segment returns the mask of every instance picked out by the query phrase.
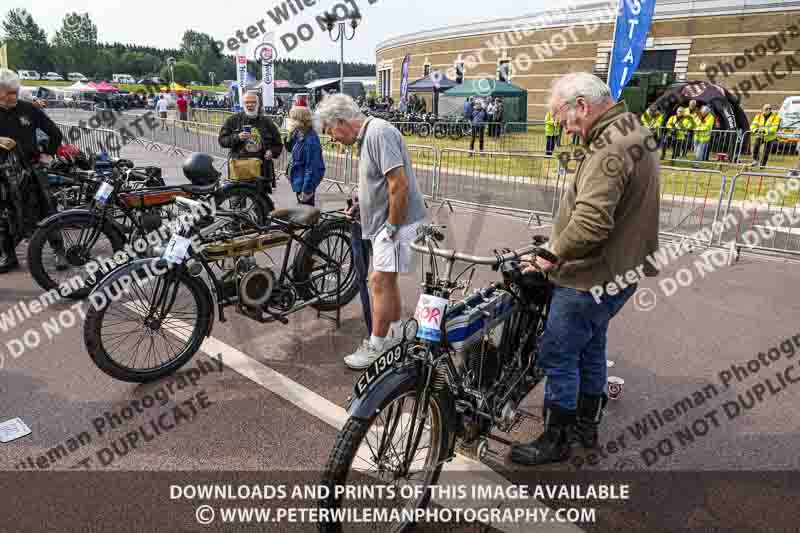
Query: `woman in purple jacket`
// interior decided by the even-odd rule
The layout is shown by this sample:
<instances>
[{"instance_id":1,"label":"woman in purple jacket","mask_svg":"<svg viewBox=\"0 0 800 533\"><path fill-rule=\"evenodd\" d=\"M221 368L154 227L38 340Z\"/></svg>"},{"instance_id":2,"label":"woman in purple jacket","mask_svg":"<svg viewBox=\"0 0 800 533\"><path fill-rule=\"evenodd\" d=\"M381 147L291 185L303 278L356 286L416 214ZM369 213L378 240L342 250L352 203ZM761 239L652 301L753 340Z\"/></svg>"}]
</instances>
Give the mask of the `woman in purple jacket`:
<instances>
[{"instance_id":1,"label":"woman in purple jacket","mask_svg":"<svg viewBox=\"0 0 800 533\"><path fill-rule=\"evenodd\" d=\"M291 169L289 173L292 189L296 194L299 204L315 206L315 191L321 182L325 173L325 167L320 140L312 125L312 115L309 108L294 106L289 113L289 120L291 155Z\"/></svg>"}]
</instances>

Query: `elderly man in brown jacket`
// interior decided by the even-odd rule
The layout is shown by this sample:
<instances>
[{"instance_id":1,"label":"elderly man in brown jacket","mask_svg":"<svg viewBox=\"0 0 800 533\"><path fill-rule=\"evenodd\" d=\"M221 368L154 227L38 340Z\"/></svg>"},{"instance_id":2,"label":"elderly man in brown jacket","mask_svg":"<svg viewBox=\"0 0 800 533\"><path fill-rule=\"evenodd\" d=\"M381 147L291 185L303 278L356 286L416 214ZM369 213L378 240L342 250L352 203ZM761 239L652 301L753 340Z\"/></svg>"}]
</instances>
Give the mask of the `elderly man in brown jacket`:
<instances>
[{"instance_id":1,"label":"elderly man in brown jacket","mask_svg":"<svg viewBox=\"0 0 800 533\"><path fill-rule=\"evenodd\" d=\"M546 431L533 442L512 446L511 460L522 464L535 465L569 459L572 441L593 449L598 443L598 427L606 400L607 363L606 352L608 324L634 293L641 277L654 274L647 266L646 256L658 249L660 168L656 142L649 130L622 103L615 103L606 84L590 73L573 73L560 78L554 85L549 106L555 119L566 126L568 132L579 135L583 142L573 155L577 160L573 183L568 185L563 195L549 242L550 251L559 258L555 265L539 257L525 269L548 271L554 286L547 324L541 339L537 365L547 374L544 406Z\"/></svg>"}]
</instances>

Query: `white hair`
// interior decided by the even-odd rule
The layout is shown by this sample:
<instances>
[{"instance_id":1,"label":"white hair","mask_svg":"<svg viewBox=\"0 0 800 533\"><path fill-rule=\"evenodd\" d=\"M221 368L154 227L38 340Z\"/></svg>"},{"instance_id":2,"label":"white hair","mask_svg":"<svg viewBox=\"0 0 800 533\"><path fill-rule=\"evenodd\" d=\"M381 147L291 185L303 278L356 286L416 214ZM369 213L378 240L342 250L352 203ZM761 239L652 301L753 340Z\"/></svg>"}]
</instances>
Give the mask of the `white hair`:
<instances>
[{"instance_id":1,"label":"white hair","mask_svg":"<svg viewBox=\"0 0 800 533\"><path fill-rule=\"evenodd\" d=\"M327 96L323 99L317 108L316 113L318 123L325 124L333 123L340 120L345 121L356 120L363 117L359 107L350 95L342 94L336 94Z\"/></svg>"},{"instance_id":2,"label":"white hair","mask_svg":"<svg viewBox=\"0 0 800 533\"><path fill-rule=\"evenodd\" d=\"M5 88L15 90L19 89L20 85L19 77L16 72L6 68L2 68L0 71L0 86Z\"/></svg>"},{"instance_id":3,"label":"white hair","mask_svg":"<svg viewBox=\"0 0 800 533\"><path fill-rule=\"evenodd\" d=\"M564 103L572 101L577 97L581 96L591 103L598 104L608 102L613 102L609 86L599 78L593 74L582 72L577 72L564 75L553 83L551 92L551 96Z\"/></svg>"},{"instance_id":4,"label":"white hair","mask_svg":"<svg viewBox=\"0 0 800 533\"><path fill-rule=\"evenodd\" d=\"M710 113L711 110L709 106L705 105L701 107L701 112L706 113Z\"/></svg>"}]
</instances>

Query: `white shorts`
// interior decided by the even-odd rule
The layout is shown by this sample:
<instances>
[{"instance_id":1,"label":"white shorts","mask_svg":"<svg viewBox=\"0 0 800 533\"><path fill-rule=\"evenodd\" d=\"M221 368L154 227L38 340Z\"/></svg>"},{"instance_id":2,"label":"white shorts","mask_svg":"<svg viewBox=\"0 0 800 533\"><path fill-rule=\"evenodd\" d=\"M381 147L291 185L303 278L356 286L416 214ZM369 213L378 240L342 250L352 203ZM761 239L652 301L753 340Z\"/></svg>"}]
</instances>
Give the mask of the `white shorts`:
<instances>
[{"instance_id":1,"label":"white shorts","mask_svg":"<svg viewBox=\"0 0 800 533\"><path fill-rule=\"evenodd\" d=\"M417 236L417 229L421 222L399 227L393 239L389 238L384 229L371 238L373 258L373 270L377 272L408 273L410 268L411 260L411 252L410 245Z\"/></svg>"}]
</instances>

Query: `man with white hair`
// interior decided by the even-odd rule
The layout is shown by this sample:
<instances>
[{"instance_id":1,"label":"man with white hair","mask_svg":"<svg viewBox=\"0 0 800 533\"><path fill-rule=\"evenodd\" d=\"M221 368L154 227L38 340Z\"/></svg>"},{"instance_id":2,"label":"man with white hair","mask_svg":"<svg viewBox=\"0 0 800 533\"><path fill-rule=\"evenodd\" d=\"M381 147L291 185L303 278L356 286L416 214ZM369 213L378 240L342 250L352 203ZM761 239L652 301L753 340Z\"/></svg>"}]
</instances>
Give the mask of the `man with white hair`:
<instances>
[{"instance_id":1,"label":"man with white hair","mask_svg":"<svg viewBox=\"0 0 800 533\"><path fill-rule=\"evenodd\" d=\"M372 308L372 333L354 353L345 358L345 364L352 369L364 369L388 349L401 341L401 298L397 274L409 272L410 263L410 244L416 236L416 230L425 216L424 200L418 188L412 164L402 135L394 126L382 119L364 116L351 97L339 93L328 97L321 102L317 110L320 125L336 141L346 145L357 145L359 156L359 199L362 237L372 241L373 271L369 283L373 297Z\"/></svg>"},{"instance_id":2,"label":"man with white hair","mask_svg":"<svg viewBox=\"0 0 800 533\"><path fill-rule=\"evenodd\" d=\"M6 272L18 266L15 248L25 233L33 230L27 222L25 215L33 210L42 218L55 211L55 205L49 193L47 176L30 165L35 162L50 164L62 140L62 135L56 124L37 106L32 103L18 100L20 82L16 73L8 69L0 69L0 139L4 139L0 145L8 147L14 146L14 150L21 158L20 164L29 170L34 178L30 189L21 190L6 176L0 184L0 199L6 205L2 206L16 218L16 224L10 224L8 219L0 220L0 273ZM10 169L11 151L0 147L0 162ZM42 150L37 142L37 129L46 135L48 141ZM60 248L60 240L55 239L50 243ZM63 259L59 254L59 268Z\"/></svg>"},{"instance_id":3,"label":"man with white hair","mask_svg":"<svg viewBox=\"0 0 800 533\"><path fill-rule=\"evenodd\" d=\"M549 273L553 288L547 323L540 341L537 364L546 374L544 406L545 432L533 442L512 446L511 461L529 465L535 465L566 460L570 455L572 442L591 449L597 446L599 425L607 396L607 334L609 323L633 294L641 275L654 275L653 270L644 273L647 256L658 249L659 203L659 155L648 148L645 139L652 135L627 108L624 102L615 103L607 85L597 77L587 73L573 73L558 79L553 86L549 107L556 121L565 125L567 132L579 135L583 142L573 186L567 187L562 197L548 245L559 261L554 264L542 258L527 258L525 273L540 270Z\"/></svg>"},{"instance_id":4,"label":"man with white hair","mask_svg":"<svg viewBox=\"0 0 800 533\"><path fill-rule=\"evenodd\" d=\"M275 184L275 176L273 163L281 154L283 150L283 139L277 127L270 118L261 113L260 99L257 92L249 91L243 98L243 111L233 115L226 120L220 131L218 141L221 146L230 150L231 159L250 158L262 159L262 175L265 179L270 193Z\"/></svg>"}]
</instances>

